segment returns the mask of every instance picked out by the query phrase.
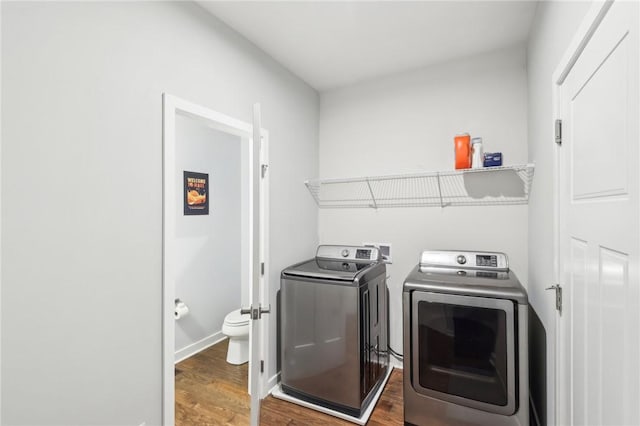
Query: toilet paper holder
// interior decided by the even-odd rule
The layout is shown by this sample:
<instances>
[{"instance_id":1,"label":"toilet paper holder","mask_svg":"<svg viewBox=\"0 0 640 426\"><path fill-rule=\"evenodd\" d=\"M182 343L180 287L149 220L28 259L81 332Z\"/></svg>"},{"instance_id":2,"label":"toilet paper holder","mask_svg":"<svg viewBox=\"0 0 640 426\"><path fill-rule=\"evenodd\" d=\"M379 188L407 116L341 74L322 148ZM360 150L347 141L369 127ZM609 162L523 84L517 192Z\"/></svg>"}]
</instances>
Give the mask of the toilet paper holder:
<instances>
[{"instance_id":1,"label":"toilet paper holder","mask_svg":"<svg viewBox=\"0 0 640 426\"><path fill-rule=\"evenodd\" d=\"M174 312L174 320L178 320L184 317L189 314L189 309L187 305L178 298L177 297L174 301L175 305Z\"/></svg>"}]
</instances>

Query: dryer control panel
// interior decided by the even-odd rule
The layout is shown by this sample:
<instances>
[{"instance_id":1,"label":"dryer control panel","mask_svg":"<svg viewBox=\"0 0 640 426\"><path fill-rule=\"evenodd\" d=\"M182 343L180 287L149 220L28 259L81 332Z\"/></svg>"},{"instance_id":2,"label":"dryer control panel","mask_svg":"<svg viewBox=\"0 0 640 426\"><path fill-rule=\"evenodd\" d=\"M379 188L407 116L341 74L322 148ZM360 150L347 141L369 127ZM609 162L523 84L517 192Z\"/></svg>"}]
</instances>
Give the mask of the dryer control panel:
<instances>
[{"instance_id":1,"label":"dryer control panel","mask_svg":"<svg viewBox=\"0 0 640 426\"><path fill-rule=\"evenodd\" d=\"M477 269L499 271L508 271L508 260L506 254L498 252L455 251L443 250L434 251L428 250L422 253L420 260L420 267L437 267L467 269Z\"/></svg>"}]
</instances>

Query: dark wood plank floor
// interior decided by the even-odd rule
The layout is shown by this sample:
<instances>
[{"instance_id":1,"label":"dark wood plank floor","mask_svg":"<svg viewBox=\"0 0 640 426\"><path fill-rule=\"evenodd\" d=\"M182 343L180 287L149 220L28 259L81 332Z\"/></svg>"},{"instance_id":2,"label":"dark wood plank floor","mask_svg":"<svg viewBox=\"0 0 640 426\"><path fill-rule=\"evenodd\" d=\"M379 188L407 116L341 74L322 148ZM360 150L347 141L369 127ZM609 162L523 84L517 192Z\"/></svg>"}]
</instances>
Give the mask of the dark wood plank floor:
<instances>
[{"instance_id":1,"label":"dark wood plank floor","mask_svg":"<svg viewBox=\"0 0 640 426\"><path fill-rule=\"evenodd\" d=\"M175 370L175 426L234 425L249 425L250 399L247 392L248 372L248 363L238 366L226 363L226 356L229 340L225 340L177 364Z\"/></svg>"},{"instance_id":2,"label":"dark wood plank floor","mask_svg":"<svg viewBox=\"0 0 640 426\"><path fill-rule=\"evenodd\" d=\"M175 386L176 397L175 406L175 426L249 425L250 401L247 390L248 364L234 366L226 362L228 340L223 341L176 365ZM265 426L296 425L352 425L352 423L269 396L262 401L260 423ZM373 426L403 425L402 371L394 370L367 424Z\"/></svg>"}]
</instances>

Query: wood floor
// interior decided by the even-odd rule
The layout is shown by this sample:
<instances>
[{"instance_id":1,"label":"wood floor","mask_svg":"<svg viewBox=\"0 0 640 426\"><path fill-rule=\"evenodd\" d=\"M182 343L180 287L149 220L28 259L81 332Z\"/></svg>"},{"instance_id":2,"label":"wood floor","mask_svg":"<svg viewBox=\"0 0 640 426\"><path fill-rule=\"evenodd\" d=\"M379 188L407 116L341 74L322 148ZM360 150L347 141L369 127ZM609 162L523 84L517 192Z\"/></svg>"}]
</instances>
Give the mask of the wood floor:
<instances>
[{"instance_id":1,"label":"wood floor","mask_svg":"<svg viewBox=\"0 0 640 426\"><path fill-rule=\"evenodd\" d=\"M176 365L175 382L175 420L176 426L249 425L250 401L247 390L248 364L233 366L226 362L228 340L223 341ZM352 423L269 396L262 401L261 408L260 424L265 426L296 425L352 425ZM394 369L367 425L376 426L403 425L402 374L400 370Z\"/></svg>"},{"instance_id":2,"label":"wood floor","mask_svg":"<svg viewBox=\"0 0 640 426\"><path fill-rule=\"evenodd\" d=\"M226 425L249 425L250 401L247 391L248 373L248 364L237 366L226 363L228 340L225 340L177 364L175 368L175 426Z\"/></svg>"}]
</instances>

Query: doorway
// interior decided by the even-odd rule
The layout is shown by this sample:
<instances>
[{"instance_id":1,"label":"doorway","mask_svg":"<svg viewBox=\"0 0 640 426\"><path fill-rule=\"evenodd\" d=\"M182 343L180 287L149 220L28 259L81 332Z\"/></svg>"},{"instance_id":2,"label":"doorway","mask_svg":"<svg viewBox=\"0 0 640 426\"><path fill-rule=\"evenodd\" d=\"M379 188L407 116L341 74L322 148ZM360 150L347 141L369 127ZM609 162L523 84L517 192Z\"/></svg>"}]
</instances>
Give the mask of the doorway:
<instances>
[{"instance_id":1,"label":"doorway","mask_svg":"<svg viewBox=\"0 0 640 426\"><path fill-rule=\"evenodd\" d=\"M238 416L253 421L259 414L254 412L265 392L260 370L254 367L264 358L263 350L267 328L263 321L251 320L246 314L246 335L237 337L239 309L250 305L255 298L261 303L268 293L266 274L262 274L259 267L266 262L266 211L268 181L262 170L267 162L268 133L263 129L254 133L254 126L166 94L163 98L164 113L163 128L164 147L163 196L164 203L163 232L163 425L172 425L176 420L176 387L181 373L192 365L206 366L211 371L206 376L214 386L232 377L235 388L229 388L230 398L218 397L212 410L225 410L220 400L232 405L235 397L247 411ZM245 356L238 356L238 340L244 338ZM224 386L217 386L218 390L224 392Z\"/></svg>"}]
</instances>

